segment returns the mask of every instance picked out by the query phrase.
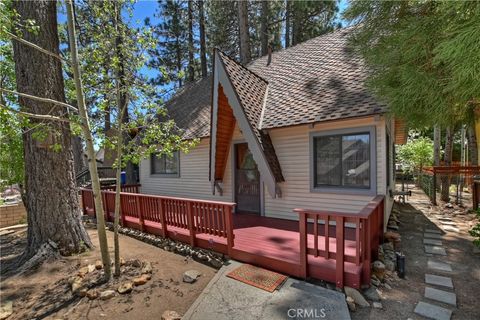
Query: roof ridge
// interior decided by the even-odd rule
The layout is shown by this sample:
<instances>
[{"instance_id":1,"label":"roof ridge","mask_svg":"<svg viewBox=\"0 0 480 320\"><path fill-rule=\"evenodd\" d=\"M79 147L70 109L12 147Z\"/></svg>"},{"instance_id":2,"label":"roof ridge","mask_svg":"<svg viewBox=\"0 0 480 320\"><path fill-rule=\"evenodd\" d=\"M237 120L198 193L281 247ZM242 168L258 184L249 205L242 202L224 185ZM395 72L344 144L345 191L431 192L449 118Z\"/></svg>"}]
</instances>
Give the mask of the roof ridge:
<instances>
[{"instance_id":1,"label":"roof ridge","mask_svg":"<svg viewBox=\"0 0 480 320\"><path fill-rule=\"evenodd\" d=\"M248 68L242 64L238 62L234 59L230 57L224 52L217 48L216 50L220 53L226 58L233 62L253 75L263 81L268 85L269 82L264 78ZM256 60L259 58L255 59Z\"/></svg>"}]
</instances>

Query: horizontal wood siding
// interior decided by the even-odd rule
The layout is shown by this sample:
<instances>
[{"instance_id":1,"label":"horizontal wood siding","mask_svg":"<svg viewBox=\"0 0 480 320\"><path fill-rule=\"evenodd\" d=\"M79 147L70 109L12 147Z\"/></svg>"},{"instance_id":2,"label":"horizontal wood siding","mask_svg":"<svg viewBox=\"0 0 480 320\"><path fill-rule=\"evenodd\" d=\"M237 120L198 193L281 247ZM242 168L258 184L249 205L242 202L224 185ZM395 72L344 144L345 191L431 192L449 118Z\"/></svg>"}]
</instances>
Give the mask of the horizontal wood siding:
<instances>
[{"instance_id":1,"label":"horizontal wood siding","mask_svg":"<svg viewBox=\"0 0 480 320\"><path fill-rule=\"evenodd\" d=\"M264 200L265 206L265 216L292 219L298 219L297 215L293 213L293 208L304 208L357 213L374 197L370 196L324 193L310 192L310 159L309 140L311 132L355 127L376 126L377 166L377 194L385 194L386 185L385 180L385 122L383 118L376 122L373 117L370 118L331 122L317 124L312 128L308 125L290 127L269 130L286 182L279 184L283 197L274 199L267 195Z\"/></svg>"},{"instance_id":2,"label":"horizontal wood siding","mask_svg":"<svg viewBox=\"0 0 480 320\"><path fill-rule=\"evenodd\" d=\"M223 196L212 194L212 187L208 177L209 171L209 138L203 138L196 147L192 148L188 154L180 153L180 177L165 177L155 175L150 173L150 162L148 158L141 161L140 168L140 172L141 192L147 194L181 197L186 197L196 199L227 201L232 201L230 155L227 160L224 178L224 183L222 184Z\"/></svg>"}]
</instances>

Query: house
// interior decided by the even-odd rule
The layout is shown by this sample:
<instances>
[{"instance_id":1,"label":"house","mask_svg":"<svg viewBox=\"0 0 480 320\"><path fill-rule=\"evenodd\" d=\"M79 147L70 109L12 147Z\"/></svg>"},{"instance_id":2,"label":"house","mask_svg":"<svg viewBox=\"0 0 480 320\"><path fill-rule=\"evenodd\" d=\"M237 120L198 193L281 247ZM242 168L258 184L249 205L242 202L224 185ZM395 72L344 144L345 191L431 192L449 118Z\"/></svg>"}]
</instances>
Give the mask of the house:
<instances>
[{"instance_id":1,"label":"house","mask_svg":"<svg viewBox=\"0 0 480 320\"><path fill-rule=\"evenodd\" d=\"M169 114L184 131L184 139L199 139L198 144L187 153L176 152L173 156L155 155L140 162L141 194L127 193L121 195L122 224L134 228L223 253L235 259L303 278L311 277L337 283L337 287L370 285L370 263L375 260L393 202L389 192L394 186L393 164L394 142L405 138L403 126L386 114L386 106L375 99L364 85L368 72L363 62L347 45L348 29L341 29L258 59L244 66L219 51L215 52L212 76L186 86L167 103ZM112 220L115 197L113 192L103 191L106 218ZM82 190L84 214L93 214L95 210L91 190Z\"/></svg>"},{"instance_id":2,"label":"house","mask_svg":"<svg viewBox=\"0 0 480 320\"><path fill-rule=\"evenodd\" d=\"M215 54L213 75L186 87L168 102L168 110L179 127L185 130L185 139L200 138L199 144L187 154L177 154L171 159L165 156L146 159L140 163L140 181L143 193L235 202L237 212L246 212L268 217L286 219L299 219L294 208L305 208L356 213L377 195L386 195L385 211L386 222L393 203L388 195L393 186L393 151L395 122L385 114L387 108L375 99L365 87L367 71L362 60L350 50L347 44L348 30L341 29L258 59L244 67L218 50Z\"/></svg>"}]
</instances>

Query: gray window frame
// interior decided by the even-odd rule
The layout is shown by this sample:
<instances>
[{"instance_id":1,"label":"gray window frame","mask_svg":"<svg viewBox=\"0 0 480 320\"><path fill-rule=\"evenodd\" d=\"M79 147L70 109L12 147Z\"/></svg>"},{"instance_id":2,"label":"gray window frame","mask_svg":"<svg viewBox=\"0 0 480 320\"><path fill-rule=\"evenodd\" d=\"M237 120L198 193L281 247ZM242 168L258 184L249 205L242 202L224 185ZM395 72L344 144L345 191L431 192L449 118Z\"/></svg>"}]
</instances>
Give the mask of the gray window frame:
<instances>
[{"instance_id":1,"label":"gray window frame","mask_svg":"<svg viewBox=\"0 0 480 320\"><path fill-rule=\"evenodd\" d=\"M154 156L156 156L155 154L151 154L150 157L150 176L153 177L175 178L179 178L180 176L180 151L175 151L172 153L177 153L177 172L175 173L156 173L153 171L154 167Z\"/></svg>"},{"instance_id":2,"label":"gray window frame","mask_svg":"<svg viewBox=\"0 0 480 320\"><path fill-rule=\"evenodd\" d=\"M362 127L356 127L322 131L310 132L309 141L309 160L310 192L313 193L338 193L356 195L377 195L377 166L376 143L376 126L364 126ZM367 133L370 135L370 188L340 187L342 186L323 186L319 187L315 186L315 171L314 162L315 150L314 141L316 137L339 135L345 135L356 134Z\"/></svg>"}]
</instances>

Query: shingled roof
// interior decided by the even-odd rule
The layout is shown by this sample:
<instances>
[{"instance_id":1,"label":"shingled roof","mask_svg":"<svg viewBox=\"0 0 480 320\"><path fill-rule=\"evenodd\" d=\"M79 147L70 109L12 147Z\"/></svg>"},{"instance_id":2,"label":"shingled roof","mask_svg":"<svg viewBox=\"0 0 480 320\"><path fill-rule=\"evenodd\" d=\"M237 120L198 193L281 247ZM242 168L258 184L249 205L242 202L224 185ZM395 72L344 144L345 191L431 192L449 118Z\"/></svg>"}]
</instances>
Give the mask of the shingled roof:
<instances>
[{"instance_id":1,"label":"shingled roof","mask_svg":"<svg viewBox=\"0 0 480 320\"><path fill-rule=\"evenodd\" d=\"M368 72L362 59L349 48L347 41L351 29L340 29L312 39L292 47L273 53L271 63L267 65L268 56L256 59L244 67L237 63L226 63L225 67L236 77L230 80L238 83L237 91L245 93L238 96L240 100L247 99L249 103L241 101L252 126L257 128L259 135L263 129L267 129L378 114L386 112L386 106L378 102L367 90L365 83ZM186 137L208 137L210 130L210 118L212 78L208 77L185 88L167 103L167 107L180 128L186 129ZM222 54L223 61L233 60Z\"/></svg>"}]
</instances>

